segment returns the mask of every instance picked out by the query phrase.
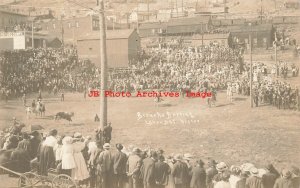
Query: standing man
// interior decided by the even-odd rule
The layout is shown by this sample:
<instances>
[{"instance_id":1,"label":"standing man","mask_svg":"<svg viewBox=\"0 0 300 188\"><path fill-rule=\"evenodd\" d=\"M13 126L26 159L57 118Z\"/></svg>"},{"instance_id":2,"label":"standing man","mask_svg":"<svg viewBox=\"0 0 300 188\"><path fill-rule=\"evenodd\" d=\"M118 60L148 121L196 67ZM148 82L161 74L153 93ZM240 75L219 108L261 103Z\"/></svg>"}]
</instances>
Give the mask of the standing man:
<instances>
[{"instance_id":1,"label":"standing man","mask_svg":"<svg viewBox=\"0 0 300 188\"><path fill-rule=\"evenodd\" d=\"M247 187L245 188L263 188L262 180L259 176L259 172L257 168L253 167L250 170L251 176L248 178L247 178L245 186Z\"/></svg>"},{"instance_id":2,"label":"standing man","mask_svg":"<svg viewBox=\"0 0 300 188\"><path fill-rule=\"evenodd\" d=\"M283 169L282 172L282 177L276 180L275 185L274 183L274 188L294 188L293 182L292 179L292 173L287 169Z\"/></svg>"},{"instance_id":3,"label":"standing man","mask_svg":"<svg viewBox=\"0 0 300 188\"><path fill-rule=\"evenodd\" d=\"M141 188L142 186L140 180L140 176L141 172L140 171L142 164L142 160L140 156L141 152L142 151L138 148L134 148L131 155L128 157L127 164L127 175L129 178L129 188Z\"/></svg>"},{"instance_id":4,"label":"standing man","mask_svg":"<svg viewBox=\"0 0 300 188\"><path fill-rule=\"evenodd\" d=\"M102 188L112 188L112 182L113 168L112 154L110 150L110 145L109 143L105 143L103 146L104 151L100 153L99 157L98 158L96 163L100 166L100 171L102 178Z\"/></svg>"},{"instance_id":5,"label":"standing man","mask_svg":"<svg viewBox=\"0 0 300 188\"><path fill-rule=\"evenodd\" d=\"M163 155L159 155L158 160L155 164L155 175L156 187L159 188L165 188L168 184L169 179L169 175L171 172L171 170L168 164L164 162L165 159Z\"/></svg>"},{"instance_id":6,"label":"standing man","mask_svg":"<svg viewBox=\"0 0 300 188\"><path fill-rule=\"evenodd\" d=\"M151 151L149 157L144 159L143 162L143 164L141 168L141 173L143 174L143 178L144 188L155 188L156 183L155 180L155 173L154 169L157 158L158 157L156 152L155 151Z\"/></svg>"},{"instance_id":7,"label":"standing man","mask_svg":"<svg viewBox=\"0 0 300 188\"><path fill-rule=\"evenodd\" d=\"M23 106L26 106L26 94L23 94L22 100L23 102Z\"/></svg>"},{"instance_id":8,"label":"standing man","mask_svg":"<svg viewBox=\"0 0 300 188\"><path fill-rule=\"evenodd\" d=\"M103 134L104 143L110 143L111 139L111 135L112 131L111 122L110 122L104 127Z\"/></svg>"},{"instance_id":9,"label":"standing man","mask_svg":"<svg viewBox=\"0 0 300 188\"><path fill-rule=\"evenodd\" d=\"M122 144L116 144L117 152L114 156L113 158L113 162L114 178L115 188L124 188L124 186L126 178L126 170L127 158L126 154L122 152L123 146Z\"/></svg>"},{"instance_id":10,"label":"standing man","mask_svg":"<svg viewBox=\"0 0 300 188\"><path fill-rule=\"evenodd\" d=\"M191 173L192 175L191 181L190 183L190 187L193 188L206 188L206 173L204 167L203 169L204 165L204 163L201 159L197 161L197 165L193 168Z\"/></svg>"},{"instance_id":11,"label":"standing man","mask_svg":"<svg viewBox=\"0 0 300 188\"><path fill-rule=\"evenodd\" d=\"M174 157L174 159L176 162L174 165L173 169L171 173L173 177L175 186L175 188L187 188L189 184L188 179L189 174L188 173L188 167L186 163L182 162L182 156L178 154Z\"/></svg>"}]
</instances>

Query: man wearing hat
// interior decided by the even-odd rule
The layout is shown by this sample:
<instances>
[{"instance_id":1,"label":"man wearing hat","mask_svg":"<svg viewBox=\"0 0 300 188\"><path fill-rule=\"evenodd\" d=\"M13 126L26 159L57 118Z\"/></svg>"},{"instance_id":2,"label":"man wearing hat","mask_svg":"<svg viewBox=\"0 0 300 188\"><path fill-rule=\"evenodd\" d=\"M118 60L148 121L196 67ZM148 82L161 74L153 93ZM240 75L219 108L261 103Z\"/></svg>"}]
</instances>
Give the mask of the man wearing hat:
<instances>
[{"instance_id":1,"label":"man wearing hat","mask_svg":"<svg viewBox=\"0 0 300 188\"><path fill-rule=\"evenodd\" d=\"M274 185L274 188L294 188L293 182L292 179L292 175L291 171L287 169L283 169L281 175L282 173L282 177L277 179Z\"/></svg>"},{"instance_id":2,"label":"man wearing hat","mask_svg":"<svg viewBox=\"0 0 300 188\"><path fill-rule=\"evenodd\" d=\"M218 175L218 171L216 169L216 164L217 164L215 160L211 159L208 163L208 165L207 163L208 167L206 171L206 182L207 188L213 188L213 181L212 183L213 178L217 173Z\"/></svg>"},{"instance_id":3,"label":"man wearing hat","mask_svg":"<svg viewBox=\"0 0 300 188\"><path fill-rule=\"evenodd\" d=\"M262 181L264 188L273 188L274 185L277 178L275 174L273 173L271 173L271 165L267 165L265 168L266 172L262 177Z\"/></svg>"},{"instance_id":4,"label":"man wearing hat","mask_svg":"<svg viewBox=\"0 0 300 188\"><path fill-rule=\"evenodd\" d=\"M177 162L174 165L173 169L171 173L174 180L175 188L183 188L188 187L189 183L188 181L189 173L188 167L186 163L182 162L182 156L180 154L176 154L178 155L175 155L174 160Z\"/></svg>"},{"instance_id":5,"label":"man wearing hat","mask_svg":"<svg viewBox=\"0 0 300 188\"><path fill-rule=\"evenodd\" d=\"M113 162L114 178L115 188L123 188L125 183L126 177L126 170L127 158L126 154L122 152L123 146L122 144L116 144L116 147L118 151L115 154L113 158Z\"/></svg>"},{"instance_id":6,"label":"man wearing hat","mask_svg":"<svg viewBox=\"0 0 300 188\"><path fill-rule=\"evenodd\" d=\"M250 174L251 174L249 178L247 178L245 186L247 187L245 188L263 188L262 180L259 176L259 172L257 168L256 167L252 167L250 170Z\"/></svg>"},{"instance_id":7,"label":"man wearing hat","mask_svg":"<svg viewBox=\"0 0 300 188\"><path fill-rule=\"evenodd\" d=\"M111 148L109 143L105 143L103 146L104 151L101 152L96 162L100 168L100 170L99 168L102 178L102 188L111 188L112 186L113 167L113 157L111 152L110 149Z\"/></svg>"},{"instance_id":8,"label":"man wearing hat","mask_svg":"<svg viewBox=\"0 0 300 188\"><path fill-rule=\"evenodd\" d=\"M156 183L155 180L155 170L154 172L155 163L157 160L157 156L158 158L157 152L153 151L151 151L150 154L151 155L143 160L143 164L141 168L141 172L143 175L143 180L144 188L155 188Z\"/></svg>"},{"instance_id":9,"label":"man wearing hat","mask_svg":"<svg viewBox=\"0 0 300 188\"><path fill-rule=\"evenodd\" d=\"M139 180L141 172L140 171L142 164L142 160L140 156L140 155L142 151L138 148L133 148L131 156L130 154L127 161L127 175L129 178L129 188L138 188L142 187L140 179Z\"/></svg>"},{"instance_id":10,"label":"man wearing hat","mask_svg":"<svg viewBox=\"0 0 300 188\"><path fill-rule=\"evenodd\" d=\"M158 156L158 160L155 164L154 168L155 174L156 187L159 188L165 188L165 187L168 183L169 175L171 172L171 170L169 166L165 161L164 163L165 159L164 156L162 154Z\"/></svg>"},{"instance_id":11,"label":"man wearing hat","mask_svg":"<svg viewBox=\"0 0 300 188\"><path fill-rule=\"evenodd\" d=\"M204 163L201 159L197 161L197 164L194 168L193 166L192 172L192 176L191 180L190 185L191 188L206 188L206 173L204 167L203 169L204 165Z\"/></svg>"}]
</instances>

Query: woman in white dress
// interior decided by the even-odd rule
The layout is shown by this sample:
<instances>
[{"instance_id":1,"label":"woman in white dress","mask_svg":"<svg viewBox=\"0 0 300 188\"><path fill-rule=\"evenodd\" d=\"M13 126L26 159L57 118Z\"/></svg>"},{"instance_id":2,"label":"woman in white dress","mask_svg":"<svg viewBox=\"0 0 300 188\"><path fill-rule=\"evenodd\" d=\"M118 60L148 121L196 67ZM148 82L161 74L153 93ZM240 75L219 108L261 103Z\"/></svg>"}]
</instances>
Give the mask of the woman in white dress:
<instances>
[{"instance_id":1,"label":"woman in white dress","mask_svg":"<svg viewBox=\"0 0 300 188\"><path fill-rule=\"evenodd\" d=\"M89 178L89 174L87 166L84 158L81 152L84 148L85 147L85 143L82 142L82 136L80 133L76 133L74 134L73 151L74 152L73 154L76 166L76 168L72 169L72 178L77 181L81 181L85 180Z\"/></svg>"},{"instance_id":2,"label":"woman in white dress","mask_svg":"<svg viewBox=\"0 0 300 188\"><path fill-rule=\"evenodd\" d=\"M62 168L61 166L62 170L63 173L68 175L71 176L71 170L76 168L75 160L74 157L73 152L74 154L73 147L73 138L69 136L68 136L64 138L62 142L63 142L62 150L61 152Z\"/></svg>"}]
</instances>

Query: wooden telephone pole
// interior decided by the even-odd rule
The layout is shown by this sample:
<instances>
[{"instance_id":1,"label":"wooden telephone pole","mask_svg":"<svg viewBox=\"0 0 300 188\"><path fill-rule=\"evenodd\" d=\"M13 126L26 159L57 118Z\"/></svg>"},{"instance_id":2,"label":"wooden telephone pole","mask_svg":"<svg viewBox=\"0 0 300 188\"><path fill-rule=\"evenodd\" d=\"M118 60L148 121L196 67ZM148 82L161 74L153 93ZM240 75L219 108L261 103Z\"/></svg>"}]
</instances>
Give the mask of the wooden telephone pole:
<instances>
[{"instance_id":1,"label":"wooden telephone pole","mask_svg":"<svg viewBox=\"0 0 300 188\"><path fill-rule=\"evenodd\" d=\"M103 131L105 126L107 125L107 99L105 96L105 91L107 88L107 61L106 42L106 28L104 10L104 0L97 0L97 4L99 7L99 16L100 42L100 46L101 66L101 76L100 95L100 125L99 129Z\"/></svg>"}]
</instances>

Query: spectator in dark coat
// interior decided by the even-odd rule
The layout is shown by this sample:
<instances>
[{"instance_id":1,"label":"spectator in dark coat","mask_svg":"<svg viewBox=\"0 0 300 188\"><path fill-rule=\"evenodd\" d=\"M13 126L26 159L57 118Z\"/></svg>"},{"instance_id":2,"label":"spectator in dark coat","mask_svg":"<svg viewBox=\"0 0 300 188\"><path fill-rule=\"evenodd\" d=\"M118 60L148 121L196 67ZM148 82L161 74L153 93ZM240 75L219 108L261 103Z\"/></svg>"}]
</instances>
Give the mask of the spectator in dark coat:
<instances>
[{"instance_id":1,"label":"spectator in dark coat","mask_svg":"<svg viewBox=\"0 0 300 188\"><path fill-rule=\"evenodd\" d=\"M242 171L241 174L241 178L236 184L236 188L245 188L246 186L246 180L248 177L248 172Z\"/></svg>"},{"instance_id":2,"label":"spectator in dark coat","mask_svg":"<svg viewBox=\"0 0 300 188\"><path fill-rule=\"evenodd\" d=\"M157 159L157 153L155 151L151 151L150 154L151 155L143 160L143 164L141 168L141 172L143 177L143 180L144 188L155 188L156 183L155 180L155 170L154 172L155 163Z\"/></svg>"},{"instance_id":3,"label":"spectator in dark coat","mask_svg":"<svg viewBox=\"0 0 300 188\"><path fill-rule=\"evenodd\" d=\"M28 134L27 133L23 133L22 136L23 140L19 142L18 148L19 147L20 147L28 152L28 154L31 154L32 150L30 142L30 138Z\"/></svg>"},{"instance_id":4,"label":"spectator in dark coat","mask_svg":"<svg viewBox=\"0 0 300 188\"><path fill-rule=\"evenodd\" d=\"M189 176L188 171L189 173L187 164L181 161L182 160L182 156L180 155L176 155L174 158L174 160L177 162L174 165L172 172L172 175L174 180L175 188L184 188L188 187L189 184L188 179Z\"/></svg>"},{"instance_id":5,"label":"spectator in dark coat","mask_svg":"<svg viewBox=\"0 0 300 188\"><path fill-rule=\"evenodd\" d=\"M160 155L157 162L155 164L155 175L156 187L159 188L164 188L168 185L169 175L171 172L171 170L168 164L164 162L165 159L163 155Z\"/></svg>"},{"instance_id":6,"label":"spectator in dark coat","mask_svg":"<svg viewBox=\"0 0 300 188\"><path fill-rule=\"evenodd\" d=\"M273 188L274 185L277 178L277 175L273 173L271 173L272 169L270 165L267 165L265 169L266 171L266 172L262 177L262 181L264 188Z\"/></svg>"},{"instance_id":7,"label":"spectator in dark coat","mask_svg":"<svg viewBox=\"0 0 300 188\"><path fill-rule=\"evenodd\" d=\"M35 131L30 134L34 137L30 139L31 151L30 156L31 154L31 158L35 158L37 156L37 152L40 144L41 142L41 136L39 132L37 131Z\"/></svg>"},{"instance_id":8,"label":"spectator in dark coat","mask_svg":"<svg viewBox=\"0 0 300 188\"><path fill-rule=\"evenodd\" d=\"M114 156L113 158L113 162L114 178L115 188L123 188L126 180L126 170L127 158L126 154L121 151L123 148L122 144L116 144L117 152Z\"/></svg>"},{"instance_id":9,"label":"spectator in dark coat","mask_svg":"<svg viewBox=\"0 0 300 188\"><path fill-rule=\"evenodd\" d=\"M105 143L103 146L104 151L100 153L96 163L97 163L99 167L98 170L100 173L102 177L102 188L111 188L112 186L113 167L113 163L112 158L113 158L112 154L110 150L110 145L109 143Z\"/></svg>"},{"instance_id":10,"label":"spectator in dark coat","mask_svg":"<svg viewBox=\"0 0 300 188\"><path fill-rule=\"evenodd\" d=\"M248 179L247 177L246 184L246 188L263 188L262 180L259 176L259 172L257 168L253 167L250 170L251 175Z\"/></svg>"},{"instance_id":11,"label":"spectator in dark coat","mask_svg":"<svg viewBox=\"0 0 300 188\"><path fill-rule=\"evenodd\" d=\"M274 188L294 188L292 178L292 174L289 170L285 169L283 169L282 172L282 177L276 180L275 185L274 183Z\"/></svg>"},{"instance_id":12,"label":"spectator in dark coat","mask_svg":"<svg viewBox=\"0 0 300 188\"><path fill-rule=\"evenodd\" d=\"M110 121L104 128L103 131L103 135L104 143L110 143L111 139L112 129Z\"/></svg>"},{"instance_id":13,"label":"spectator in dark coat","mask_svg":"<svg viewBox=\"0 0 300 188\"><path fill-rule=\"evenodd\" d=\"M192 178L190 183L190 187L193 188L206 188L206 173L204 167L203 169L204 163L202 160L198 160L200 161L197 161L197 165L192 169Z\"/></svg>"},{"instance_id":14,"label":"spectator in dark coat","mask_svg":"<svg viewBox=\"0 0 300 188\"><path fill-rule=\"evenodd\" d=\"M206 170L206 184L207 188L213 188L213 181L212 183L213 178L217 173L218 175L218 171L216 170L216 166L217 162L216 164L215 160L210 160L207 165L208 165L208 168Z\"/></svg>"},{"instance_id":15,"label":"spectator in dark coat","mask_svg":"<svg viewBox=\"0 0 300 188\"><path fill-rule=\"evenodd\" d=\"M10 159L11 160L13 165L12 166L12 170L13 170L20 173L24 173L30 171L30 156L28 152L23 147L22 149L22 144L19 144L17 148L12 152Z\"/></svg>"}]
</instances>

